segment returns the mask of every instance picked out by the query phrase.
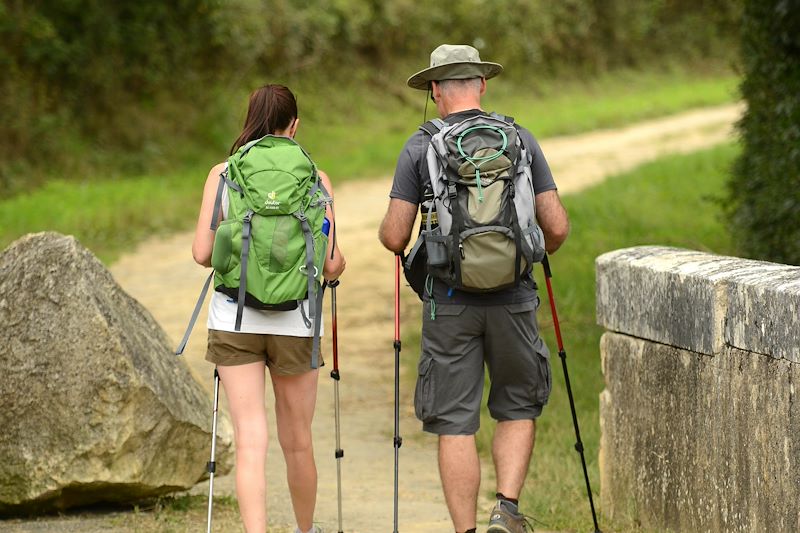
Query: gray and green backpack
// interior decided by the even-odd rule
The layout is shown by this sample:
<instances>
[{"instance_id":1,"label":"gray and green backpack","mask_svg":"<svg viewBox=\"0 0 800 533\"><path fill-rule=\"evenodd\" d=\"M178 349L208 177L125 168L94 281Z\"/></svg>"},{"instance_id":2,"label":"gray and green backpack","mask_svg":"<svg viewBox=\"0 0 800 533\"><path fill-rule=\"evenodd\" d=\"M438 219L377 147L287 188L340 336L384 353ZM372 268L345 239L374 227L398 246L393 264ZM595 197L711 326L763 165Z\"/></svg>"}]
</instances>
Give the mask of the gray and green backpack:
<instances>
[{"instance_id":1,"label":"gray and green backpack","mask_svg":"<svg viewBox=\"0 0 800 533\"><path fill-rule=\"evenodd\" d=\"M542 260L545 254L543 234L536 221L535 200L531 170L532 155L522 141L513 119L493 113L468 118L451 126L440 119L427 122L420 127L431 136L426 155L426 160L433 200L431 211L424 216L419 239L408 256L406 264L410 267L423 244L427 258L425 290L432 296L431 283L439 279L451 288L471 292L490 292L518 285L523 275L530 273L533 264Z\"/></svg>"},{"instance_id":2,"label":"gray and green backpack","mask_svg":"<svg viewBox=\"0 0 800 533\"><path fill-rule=\"evenodd\" d=\"M333 201L322 183L314 163L299 144L287 137L268 135L244 145L228 159L226 167L220 176L211 228L216 231L211 261L214 289L229 296L237 302L235 330L240 331L244 305L256 309L288 311L299 308L306 323L311 328L310 316L314 321L314 338L311 368L317 368L323 291L322 274L328 239L324 226L326 207ZM224 187L228 188L228 212L225 220L218 222ZM308 314L302 305L308 299Z\"/></svg>"}]
</instances>

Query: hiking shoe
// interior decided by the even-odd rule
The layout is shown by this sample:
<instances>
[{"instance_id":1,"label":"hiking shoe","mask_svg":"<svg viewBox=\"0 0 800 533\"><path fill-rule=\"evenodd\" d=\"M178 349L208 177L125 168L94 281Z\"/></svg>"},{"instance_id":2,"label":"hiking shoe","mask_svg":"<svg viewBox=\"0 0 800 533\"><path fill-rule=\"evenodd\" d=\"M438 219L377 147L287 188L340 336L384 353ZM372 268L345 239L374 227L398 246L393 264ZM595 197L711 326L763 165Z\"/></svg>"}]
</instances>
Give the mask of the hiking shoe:
<instances>
[{"instance_id":1,"label":"hiking shoe","mask_svg":"<svg viewBox=\"0 0 800 533\"><path fill-rule=\"evenodd\" d=\"M312 527L312 529L307 533L324 533L322 528L316 525ZM299 528L295 527L295 533L303 533L301 532L300 532Z\"/></svg>"},{"instance_id":2,"label":"hiking shoe","mask_svg":"<svg viewBox=\"0 0 800 533\"><path fill-rule=\"evenodd\" d=\"M526 533L533 530L528 528L530 525L525 516L518 512L518 509L511 503L499 500L491 512L487 533Z\"/></svg>"}]
</instances>

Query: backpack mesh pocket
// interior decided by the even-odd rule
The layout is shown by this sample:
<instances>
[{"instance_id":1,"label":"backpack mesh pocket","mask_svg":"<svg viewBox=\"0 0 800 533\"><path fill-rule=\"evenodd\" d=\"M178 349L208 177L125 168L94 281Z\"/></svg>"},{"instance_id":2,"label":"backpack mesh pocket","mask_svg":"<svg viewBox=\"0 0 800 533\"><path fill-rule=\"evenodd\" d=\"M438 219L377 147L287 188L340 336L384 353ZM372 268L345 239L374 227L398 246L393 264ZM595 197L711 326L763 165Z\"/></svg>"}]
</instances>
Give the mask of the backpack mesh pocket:
<instances>
[{"instance_id":1,"label":"backpack mesh pocket","mask_svg":"<svg viewBox=\"0 0 800 533\"><path fill-rule=\"evenodd\" d=\"M242 222L238 220L223 220L216 231L211 260L211 265L214 270L220 274L226 274L238 267L240 263Z\"/></svg>"}]
</instances>

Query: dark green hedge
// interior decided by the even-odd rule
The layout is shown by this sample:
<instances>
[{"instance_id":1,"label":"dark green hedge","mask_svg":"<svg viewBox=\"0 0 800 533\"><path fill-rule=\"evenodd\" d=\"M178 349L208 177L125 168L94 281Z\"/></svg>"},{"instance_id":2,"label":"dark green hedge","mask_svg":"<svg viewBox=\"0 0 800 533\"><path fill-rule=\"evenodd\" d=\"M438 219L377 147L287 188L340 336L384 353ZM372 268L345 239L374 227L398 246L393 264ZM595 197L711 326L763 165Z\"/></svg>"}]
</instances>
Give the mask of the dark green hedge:
<instances>
[{"instance_id":1,"label":"dark green hedge","mask_svg":"<svg viewBox=\"0 0 800 533\"><path fill-rule=\"evenodd\" d=\"M474 44L486 58L505 64L510 79L574 74L587 77L610 69L729 57L736 35L742 0L664 0L641 2L622 0L467 0L434 3L415 0L153 0L122 1L88 0L7 0L0 4L0 146L0 194L21 182L20 174L45 161L69 174L81 169L75 160L106 157L113 166L125 166L127 161L154 159L164 154L164 145L177 136L195 137L208 121L209 99L266 80L310 80L321 85L331 81L353 80L400 92L406 76L427 63L430 51L441 42Z\"/></svg>"},{"instance_id":2,"label":"dark green hedge","mask_svg":"<svg viewBox=\"0 0 800 533\"><path fill-rule=\"evenodd\" d=\"M9 0L0 5L0 114L3 118L0 128L0 185L12 186L29 183L27 172L32 167L50 166L53 173L70 160L70 151L78 156L111 148L141 151L156 133L153 121L144 117L166 99L187 100L203 92L195 89L213 79L210 75L226 61L230 52L224 40L224 28L217 24L218 2L211 0L146 0L126 1L84 0ZM178 125L180 116L167 119Z\"/></svg>"},{"instance_id":3,"label":"dark green hedge","mask_svg":"<svg viewBox=\"0 0 800 533\"><path fill-rule=\"evenodd\" d=\"M747 0L743 20L742 61L745 77L740 89L749 106L739 126L744 151L735 165L729 188L731 203L730 220L734 235L743 255L783 263L800 265L800 0Z\"/></svg>"}]
</instances>

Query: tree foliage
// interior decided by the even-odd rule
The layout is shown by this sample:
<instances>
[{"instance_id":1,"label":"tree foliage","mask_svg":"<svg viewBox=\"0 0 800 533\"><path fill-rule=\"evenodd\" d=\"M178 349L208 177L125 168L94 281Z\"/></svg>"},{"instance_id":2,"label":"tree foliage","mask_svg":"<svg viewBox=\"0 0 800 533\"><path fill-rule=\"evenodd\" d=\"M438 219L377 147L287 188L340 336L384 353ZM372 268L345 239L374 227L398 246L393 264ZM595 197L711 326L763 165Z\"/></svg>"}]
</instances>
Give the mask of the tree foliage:
<instances>
[{"instance_id":1,"label":"tree foliage","mask_svg":"<svg viewBox=\"0 0 800 533\"><path fill-rule=\"evenodd\" d=\"M743 20L742 45L742 61L745 77L740 89L749 106L738 127L743 145L742 154L735 165L729 187L730 203L729 218L735 236L744 255L777 262L800 265L800 0L747 0Z\"/></svg>"},{"instance_id":2,"label":"tree foliage","mask_svg":"<svg viewBox=\"0 0 800 533\"><path fill-rule=\"evenodd\" d=\"M18 160L62 162L76 139L101 146L112 145L127 149L140 149L149 132L135 121L141 110L173 93L198 94L188 89L211 79L210 73L224 61L228 52L215 18L216 2L209 0L110 2L99 0L18 0L0 4L0 65L4 74L0 79L0 113L4 119L0 131L0 156L4 162ZM6 184L13 180L19 168L4 163L0 176Z\"/></svg>"},{"instance_id":3,"label":"tree foliage","mask_svg":"<svg viewBox=\"0 0 800 533\"><path fill-rule=\"evenodd\" d=\"M208 109L212 96L263 81L304 79L366 82L400 92L406 76L427 64L429 51L442 42L474 44L486 58L505 64L509 77L528 78L568 74L590 75L618 67L633 67L714 57L726 59L738 23L741 0L654 0L642 3L625 0L477 0L421 4L416 0L140 0L134 2L91 0L7 0L0 4L0 66L5 74L0 80L0 185L11 186L20 169L45 160L69 171L70 153L75 159L98 152L155 154L177 134L186 134L208 118L198 111Z\"/></svg>"}]
</instances>

